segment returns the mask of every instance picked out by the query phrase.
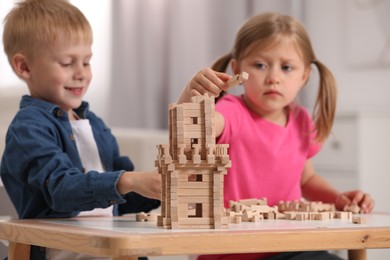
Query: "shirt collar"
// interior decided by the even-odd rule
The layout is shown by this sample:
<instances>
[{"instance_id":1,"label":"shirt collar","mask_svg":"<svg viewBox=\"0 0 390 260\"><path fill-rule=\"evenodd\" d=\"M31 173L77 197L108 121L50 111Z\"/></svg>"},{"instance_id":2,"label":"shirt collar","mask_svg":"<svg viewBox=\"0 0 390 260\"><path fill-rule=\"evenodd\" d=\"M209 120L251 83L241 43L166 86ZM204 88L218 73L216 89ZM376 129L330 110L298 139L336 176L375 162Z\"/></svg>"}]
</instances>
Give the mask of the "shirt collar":
<instances>
[{"instance_id":1,"label":"shirt collar","mask_svg":"<svg viewBox=\"0 0 390 260\"><path fill-rule=\"evenodd\" d=\"M46 101L40 99L34 98L28 95L24 95L22 98L20 105L20 109L32 106L37 107L49 112L49 113L56 114L60 111L65 112L59 106ZM74 109L75 113L81 118L86 118L86 114L89 110L89 106L88 102L83 101L81 105L78 108Z\"/></svg>"}]
</instances>

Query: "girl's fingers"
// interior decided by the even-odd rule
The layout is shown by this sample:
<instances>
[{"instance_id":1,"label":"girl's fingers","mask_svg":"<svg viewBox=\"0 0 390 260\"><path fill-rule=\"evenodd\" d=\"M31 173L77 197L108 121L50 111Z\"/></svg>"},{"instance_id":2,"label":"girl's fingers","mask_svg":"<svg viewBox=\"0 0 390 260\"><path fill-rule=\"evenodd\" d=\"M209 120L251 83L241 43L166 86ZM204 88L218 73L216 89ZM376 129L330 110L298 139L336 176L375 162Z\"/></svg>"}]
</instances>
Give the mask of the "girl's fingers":
<instances>
[{"instance_id":1,"label":"girl's fingers","mask_svg":"<svg viewBox=\"0 0 390 260\"><path fill-rule=\"evenodd\" d=\"M216 96L220 94L221 90L216 84L205 75L200 76L202 77L196 78L195 83L194 89L198 91L199 93L203 95L203 94L207 93L211 95Z\"/></svg>"},{"instance_id":2,"label":"girl's fingers","mask_svg":"<svg viewBox=\"0 0 390 260\"><path fill-rule=\"evenodd\" d=\"M370 194L365 193L360 204L361 211L364 213L368 213L372 211L374 207L375 203Z\"/></svg>"},{"instance_id":3,"label":"girl's fingers","mask_svg":"<svg viewBox=\"0 0 390 260\"><path fill-rule=\"evenodd\" d=\"M361 205L361 204L363 201L365 195L362 191L358 191L354 193L351 204L360 205Z\"/></svg>"},{"instance_id":4,"label":"girl's fingers","mask_svg":"<svg viewBox=\"0 0 390 260\"><path fill-rule=\"evenodd\" d=\"M374 207L375 203L370 194L366 193L363 192L358 190L359 191L353 191L345 193L347 196L351 198L351 205L358 205L360 208L362 213L368 213L372 211Z\"/></svg>"},{"instance_id":5,"label":"girl's fingers","mask_svg":"<svg viewBox=\"0 0 390 260\"><path fill-rule=\"evenodd\" d=\"M225 73L212 70L212 69L207 67L199 71L193 78L190 82L189 88L192 94L199 95L203 95L207 93L212 96L218 96L227 86L227 81L232 77Z\"/></svg>"},{"instance_id":6,"label":"girl's fingers","mask_svg":"<svg viewBox=\"0 0 390 260\"><path fill-rule=\"evenodd\" d=\"M335 203L336 208L341 209L339 210L345 209L343 208L347 205L350 205L351 201L345 194L342 194L338 196Z\"/></svg>"}]
</instances>

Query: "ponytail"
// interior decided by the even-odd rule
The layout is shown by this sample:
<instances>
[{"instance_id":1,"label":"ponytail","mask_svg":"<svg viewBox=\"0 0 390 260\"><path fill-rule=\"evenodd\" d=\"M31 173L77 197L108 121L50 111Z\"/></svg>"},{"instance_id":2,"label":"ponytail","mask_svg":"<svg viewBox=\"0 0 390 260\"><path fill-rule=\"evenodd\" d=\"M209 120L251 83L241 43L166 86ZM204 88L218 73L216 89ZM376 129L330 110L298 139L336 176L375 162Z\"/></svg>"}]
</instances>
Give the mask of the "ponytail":
<instances>
[{"instance_id":1,"label":"ponytail","mask_svg":"<svg viewBox=\"0 0 390 260\"><path fill-rule=\"evenodd\" d=\"M211 69L212 69L219 72L226 72L228 66L232 58L232 54L230 53L223 56L222 56L215 61L211 67ZM219 95L220 96L216 97L215 102L216 102L226 94L226 91L222 91Z\"/></svg>"},{"instance_id":2,"label":"ponytail","mask_svg":"<svg viewBox=\"0 0 390 260\"><path fill-rule=\"evenodd\" d=\"M317 132L316 141L323 142L328 137L331 132L335 116L336 106L337 92L336 85L336 81L333 75L329 69L323 64L317 60L313 61L313 63L317 68L319 72L320 80L319 88L316 100L314 107L313 116Z\"/></svg>"},{"instance_id":3,"label":"ponytail","mask_svg":"<svg viewBox=\"0 0 390 260\"><path fill-rule=\"evenodd\" d=\"M219 72L226 72L226 71L231 59L232 59L232 53L231 55L230 53L223 56L222 56L215 61L211 67L211 69L212 69Z\"/></svg>"}]
</instances>

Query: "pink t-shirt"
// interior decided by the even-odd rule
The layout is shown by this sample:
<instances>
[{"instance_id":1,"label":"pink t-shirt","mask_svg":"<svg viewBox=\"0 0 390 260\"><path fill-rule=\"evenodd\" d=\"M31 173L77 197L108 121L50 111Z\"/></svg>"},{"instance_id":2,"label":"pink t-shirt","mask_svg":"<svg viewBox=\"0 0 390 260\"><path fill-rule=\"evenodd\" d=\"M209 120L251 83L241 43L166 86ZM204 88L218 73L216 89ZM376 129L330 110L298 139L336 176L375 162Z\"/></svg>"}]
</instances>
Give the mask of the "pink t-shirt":
<instances>
[{"instance_id":1,"label":"pink t-shirt","mask_svg":"<svg viewBox=\"0 0 390 260\"><path fill-rule=\"evenodd\" d=\"M225 207L229 208L229 200L235 200L266 197L270 206L276 205L281 200L287 201L298 200L302 198L300 182L301 176L306 160L316 154L322 146L313 140L315 136L313 132L314 126L309 114L304 108L296 105L290 112L287 125L283 127L268 121L248 109L242 97L227 95L216 103L216 111L222 113L225 119L225 127L223 133L218 139L218 143L229 143L229 155L232 162L232 166L225 177L224 192L224 199ZM244 254L240 255L224 255L202 256L197 259L256 259L267 254Z\"/></svg>"}]
</instances>

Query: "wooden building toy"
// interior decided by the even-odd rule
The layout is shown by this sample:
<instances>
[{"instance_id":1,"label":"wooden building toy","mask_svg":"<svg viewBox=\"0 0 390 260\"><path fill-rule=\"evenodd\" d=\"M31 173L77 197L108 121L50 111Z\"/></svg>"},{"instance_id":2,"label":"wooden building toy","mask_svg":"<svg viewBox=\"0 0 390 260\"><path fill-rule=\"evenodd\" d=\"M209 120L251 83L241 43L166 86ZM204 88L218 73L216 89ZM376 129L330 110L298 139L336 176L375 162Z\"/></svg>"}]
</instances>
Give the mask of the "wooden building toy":
<instances>
[{"instance_id":1,"label":"wooden building toy","mask_svg":"<svg viewBox=\"0 0 390 260\"><path fill-rule=\"evenodd\" d=\"M158 154L156 162L156 166L162 177L162 189L161 214L157 221L158 226L175 229L194 228L201 228L212 229L227 228L229 219L225 212L223 195L224 177L231 164L229 157L227 144L216 144L214 120L215 106L214 98L206 95L193 97L191 103L173 104L169 105L169 145L158 145Z\"/></svg>"}]
</instances>

